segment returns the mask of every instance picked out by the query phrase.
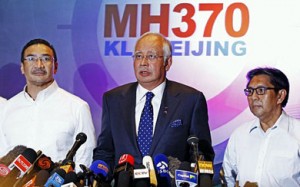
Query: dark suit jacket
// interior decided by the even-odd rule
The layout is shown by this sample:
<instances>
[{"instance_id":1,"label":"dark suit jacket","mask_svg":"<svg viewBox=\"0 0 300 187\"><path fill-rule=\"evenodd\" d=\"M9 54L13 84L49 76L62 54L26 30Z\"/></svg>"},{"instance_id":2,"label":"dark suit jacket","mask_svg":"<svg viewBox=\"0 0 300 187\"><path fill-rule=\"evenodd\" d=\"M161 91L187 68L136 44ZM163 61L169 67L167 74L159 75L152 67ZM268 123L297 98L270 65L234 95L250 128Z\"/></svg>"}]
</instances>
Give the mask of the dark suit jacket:
<instances>
[{"instance_id":1,"label":"dark suit jacket","mask_svg":"<svg viewBox=\"0 0 300 187\"><path fill-rule=\"evenodd\" d=\"M211 137L208 122L207 104L204 95L196 89L187 86L176 82L167 80L157 120L151 148L150 155L153 159L159 153L177 158L181 161L191 161L190 147L187 142L188 135L196 135L201 142L206 142L212 153L206 154L213 157L213 150L211 147ZM129 154L133 156L137 164L142 163L142 156L138 148L136 131L135 118L136 91L138 83L137 82L124 85L111 90L105 93L103 97L102 129L98 139L97 146L94 150L93 160L102 160L108 163L112 169L119 159L124 154Z\"/></svg>"}]
</instances>

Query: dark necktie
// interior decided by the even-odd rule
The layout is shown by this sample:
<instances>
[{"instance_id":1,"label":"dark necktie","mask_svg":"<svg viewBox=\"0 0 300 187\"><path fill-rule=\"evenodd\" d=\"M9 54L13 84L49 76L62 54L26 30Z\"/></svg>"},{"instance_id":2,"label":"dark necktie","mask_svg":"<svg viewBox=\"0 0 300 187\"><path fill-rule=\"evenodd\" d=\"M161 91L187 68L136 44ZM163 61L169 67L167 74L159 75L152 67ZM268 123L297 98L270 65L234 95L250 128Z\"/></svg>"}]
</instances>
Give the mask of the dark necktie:
<instances>
[{"instance_id":1,"label":"dark necktie","mask_svg":"<svg viewBox=\"0 0 300 187\"><path fill-rule=\"evenodd\" d=\"M142 154L142 156L148 155L149 153L152 142L153 122L153 107L151 103L151 101L154 95L152 92L147 92L146 95L146 100L145 105L142 112L139 125L138 136L138 142L139 148Z\"/></svg>"}]
</instances>

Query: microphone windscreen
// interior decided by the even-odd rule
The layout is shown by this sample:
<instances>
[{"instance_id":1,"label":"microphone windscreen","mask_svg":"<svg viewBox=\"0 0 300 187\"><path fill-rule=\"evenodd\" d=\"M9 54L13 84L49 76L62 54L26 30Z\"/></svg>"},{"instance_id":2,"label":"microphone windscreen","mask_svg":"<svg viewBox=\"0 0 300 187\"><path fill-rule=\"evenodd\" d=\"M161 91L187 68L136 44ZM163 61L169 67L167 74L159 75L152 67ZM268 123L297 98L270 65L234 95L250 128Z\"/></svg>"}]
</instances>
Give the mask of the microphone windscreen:
<instances>
[{"instance_id":1,"label":"microphone windscreen","mask_svg":"<svg viewBox=\"0 0 300 187\"><path fill-rule=\"evenodd\" d=\"M51 159L51 158L43 154L38 160L35 165L36 165L39 170L44 170L51 171L53 170L55 165L54 163Z\"/></svg>"},{"instance_id":2,"label":"microphone windscreen","mask_svg":"<svg viewBox=\"0 0 300 187\"><path fill-rule=\"evenodd\" d=\"M78 179L77 177L77 174L73 171L69 171L71 172L68 172L65 176L64 184L73 183L71 182L76 183Z\"/></svg>"},{"instance_id":3,"label":"microphone windscreen","mask_svg":"<svg viewBox=\"0 0 300 187\"><path fill-rule=\"evenodd\" d=\"M161 176L169 176L169 175L168 158L163 154L159 154L155 156L154 161L154 165L156 169L158 175Z\"/></svg>"},{"instance_id":4,"label":"microphone windscreen","mask_svg":"<svg viewBox=\"0 0 300 187\"><path fill-rule=\"evenodd\" d=\"M95 161L91 164L90 169L91 170L95 173L93 174L99 175L103 175L101 176L106 177L109 171L108 166L104 161L100 160L97 160Z\"/></svg>"},{"instance_id":5,"label":"microphone windscreen","mask_svg":"<svg viewBox=\"0 0 300 187\"><path fill-rule=\"evenodd\" d=\"M120 158L118 164L120 165L124 163L128 163L133 166L134 164L134 157L129 154L123 154Z\"/></svg>"},{"instance_id":6,"label":"microphone windscreen","mask_svg":"<svg viewBox=\"0 0 300 187\"><path fill-rule=\"evenodd\" d=\"M181 163L181 161L177 158L170 156L168 156L169 166L169 173L172 179L173 177L174 179L175 174L175 170L179 168Z\"/></svg>"},{"instance_id":7,"label":"microphone windscreen","mask_svg":"<svg viewBox=\"0 0 300 187\"><path fill-rule=\"evenodd\" d=\"M35 187L36 186L44 186L44 185L50 176L49 172L45 170L40 170L36 175Z\"/></svg>"},{"instance_id":8,"label":"microphone windscreen","mask_svg":"<svg viewBox=\"0 0 300 187\"><path fill-rule=\"evenodd\" d=\"M85 133L81 132L82 133L77 134L76 139L76 141L78 141L82 144L86 142L87 138L87 135Z\"/></svg>"},{"instance_id":9,"label":"microphone windscreen","mask_svg":"<svg viewBox=\"0 0 300 187\"><path fill-rule=\"evenodd\" d=\"M17 145L19 146L16 146L11 150L4 156L0 159L0 163L1 163L8 166L9 164L13 162L15 158L19 156L20 154L24 152L27 147L22 145Z\"/></svg>"}]
</instances>

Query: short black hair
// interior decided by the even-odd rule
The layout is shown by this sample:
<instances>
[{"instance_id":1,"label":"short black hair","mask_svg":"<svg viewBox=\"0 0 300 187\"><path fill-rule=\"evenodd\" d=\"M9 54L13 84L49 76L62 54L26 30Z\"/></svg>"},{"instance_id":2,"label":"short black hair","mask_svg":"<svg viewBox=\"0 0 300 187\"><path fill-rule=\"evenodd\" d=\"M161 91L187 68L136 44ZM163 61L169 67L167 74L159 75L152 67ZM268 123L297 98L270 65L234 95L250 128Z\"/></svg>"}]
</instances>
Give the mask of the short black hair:
<instances>
[{"instance_id":1,"label":"short black hair","mask_svg":"<svg viewBox=\"0 0 300 187\"><path fill-rule=\"evenodd\" d=\"M24 60L24 53L27 48L33 45L39 44L43 44L47 46L53 51L54 57L54 62L57 62L57 57L56 52L53 46L54 45L52 45L47 41L45 39L37 38L39 39L34 39L25 44L25 45L22 50L21 55L21 62L25 61Z\"/></svg>"},{"instance_id":2,"label":"short black hair","mask_svg":"<svg viewBox=\"0 0 300 187\"><path fill-rule=\"evenodd\" d=\"M282 103L282 107L285 107L288 101L289 95L289 82L287 77L283 72L278 69L270 67L266 67L264 68L260 67L249 71L246 76L248 80L247 87L254 76L261 75L266 75L270 77L270 82L276 89L277 94L279 90L284 89L285 89L287 93L286 97Z\"/></svg>"}]
</instances>

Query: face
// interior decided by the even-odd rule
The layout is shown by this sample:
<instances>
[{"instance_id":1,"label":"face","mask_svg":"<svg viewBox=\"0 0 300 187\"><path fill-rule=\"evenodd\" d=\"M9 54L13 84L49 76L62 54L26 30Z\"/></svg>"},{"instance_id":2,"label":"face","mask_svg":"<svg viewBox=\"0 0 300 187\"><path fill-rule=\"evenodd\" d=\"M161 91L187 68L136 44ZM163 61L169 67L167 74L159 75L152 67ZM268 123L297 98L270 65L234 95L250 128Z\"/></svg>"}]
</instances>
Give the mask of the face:
<instances>
[{"instance_id":1,"label":"face","mask_svg":"<svg viewBox=\"0 0 300 187\"><path fill-rule=\"evenodd\" d=\"M144 58L139 60L137 59L134 60L134 67L135 75L139 83L145 88L149 90L153 89L159 85L164 81L166 77L166 73L169 69L171 65L172 61L170 56L164 64L163 49L163 44L161 38L157 36L149 35L140 40L137 44L135 48L135 55L139 55L144 56L144 57ZM154 55L158 57L156 58L151 60L146 58L145 57L145 56L149 55Z\"/></svg>"},{"instance_id":2,"label":"face","mask_svg":"<svg viewBox=\"0 0 300 187\"><path fill-rule=\"evenodd\" d=\"M43 62L40 58L36 61L30 61L25 59L21 65L21 71L24 75L26 79L27 85L28 87L33 86L46 87L51 84L54 79L53 76L57 72L57 68L58 64L54 60L48 61L50 62ZM30 46L24 51L24 55L23 58L30 57L30 56L37 57L41 57L46 56L51 57L52 60L54 58L53 51L49 47L43 44L36 44Z\"/></svg>"},{"instance_id":3,"label":"face","mask_svg":"<svg viewBox=\"0 0 300 187\"><path fill-rule=\"evenodd\" d=\"M262 121L264 121L268 120L272 118L276 118L277 119L281 113L282 108L281 105L286 95L286 94L285 90L280 90L277 94L274 89L267 89L264 95L258 95L255 90L252 96L247 96L249 107L252 113ZM251 81L249 83L248 88L256 88L260 86L274 88L274 86L270 83L270 79L269 76L265 75L258 75L253 77Z\"/></svg>"}]
</instances>

